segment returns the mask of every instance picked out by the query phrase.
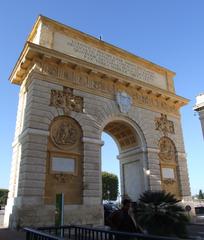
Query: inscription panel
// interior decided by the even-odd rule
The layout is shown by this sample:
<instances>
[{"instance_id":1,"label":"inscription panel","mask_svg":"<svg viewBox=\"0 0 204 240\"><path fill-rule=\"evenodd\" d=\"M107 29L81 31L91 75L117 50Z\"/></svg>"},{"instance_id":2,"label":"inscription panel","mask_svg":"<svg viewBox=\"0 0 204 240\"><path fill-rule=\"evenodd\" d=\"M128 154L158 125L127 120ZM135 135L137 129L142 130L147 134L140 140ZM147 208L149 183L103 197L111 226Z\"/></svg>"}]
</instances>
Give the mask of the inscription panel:
<instances>
[{"instance_id":1,"label":"inscription panel","mask_svg":"<svg viewBox=\"0 0 204 240\"><path fill-rule=\"evenodd\" d=\"M120 73L130 77L156 86L163 89L167 89L166 77L162 75L145 68L137 64L101 50L97 48L91 46L83 42L64 35L55 31L54 37L53 48L58 51L63 52L69 55L86 61L106 68Z\"/></svg>"},{"instance_id":2,"label":"inscription panel","mask_svg":"<svg viewBox=\"0 0 204 240\"><path fill-rule=\"evenodd\" d=\"M162 168L162 173L163 179L175 179L174 173L174 169L172 168Z\"/></svg>"},{"instance_id":3,"label":"inscription panel","mask_svg":"<svg viewBox=\"0 0 204 240\"><path fill-rule=\"evenodd\" d=\"M52 160L52 171L56 172L73 173L75 172L75 159L69 158L57 157L53 157Z\"/></svg>"}]
</instances>

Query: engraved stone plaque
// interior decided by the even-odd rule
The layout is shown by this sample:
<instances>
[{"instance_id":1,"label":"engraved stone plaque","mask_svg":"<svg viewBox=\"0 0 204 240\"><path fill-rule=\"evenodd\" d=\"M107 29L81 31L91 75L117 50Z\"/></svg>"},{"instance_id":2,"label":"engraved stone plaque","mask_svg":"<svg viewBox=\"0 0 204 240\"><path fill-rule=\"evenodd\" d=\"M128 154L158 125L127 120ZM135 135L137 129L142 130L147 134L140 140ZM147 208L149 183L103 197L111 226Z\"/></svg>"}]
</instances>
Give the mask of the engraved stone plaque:
<instances>
[{"instance_id":1,"label":"engraved stone plaque","mask_svg":"<svg viewBox=\"0 0 204 240\"><path fill-rule=\"evenodd\" d=\"M103 67L120 73L133 78L156 86L163 89L167 89L167 84L165 76L144 67L134 62L127 60L95 47L88 45L88 44L70 37L66 36L61 33L55 32L54 39L53 48L58 51L65 53L69 55Z\"/></svg>"},{"instance_id":2,"label":"engraved stone plaque","mask_svg":"<svg viewBox=\"0 0 204 240\"><path fill-rule=\"evenodd\" d=\"M163 179L175 179L174 170L173 168L162 168L162 173Z\"/></svg>"},{"instance_id":3,"label":"engraved stone plaque","mask_svg":"<svg viewBox=\"0 0 204 240\"><path fill-rule=\"evenodd\" d=\"M52 159L52 171L55 172L71 173L75 173L75 159L70 158L54 157Z\"/></svg>"}]
</instances>

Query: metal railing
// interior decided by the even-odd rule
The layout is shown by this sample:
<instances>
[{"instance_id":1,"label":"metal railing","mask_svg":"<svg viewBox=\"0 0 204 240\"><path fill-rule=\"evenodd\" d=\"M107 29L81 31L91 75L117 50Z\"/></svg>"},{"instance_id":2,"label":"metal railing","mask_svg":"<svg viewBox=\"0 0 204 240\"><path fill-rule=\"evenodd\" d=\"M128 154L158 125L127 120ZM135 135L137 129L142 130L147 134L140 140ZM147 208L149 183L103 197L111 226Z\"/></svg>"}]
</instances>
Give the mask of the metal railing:
<instances>
[{"instance_id":1,"label":"metal railing","mask_svg":"<svg viewBox=\"0 0 204 240\"><path fill-rule=\"evenodd\" d=\"M87 227L83 226L71 225L66 225L68 226L54 227L42 227L37 229L25 228L26 234L26 240L60 240L64 239L75 240L120 240L124 239L139 240L178 240L178 238L163 237L159 236L145 234L133 233L122 232L116 231L112 231L96 228Z\"/></svg>"},{"instance_id":2,"label":"metal railing","mask_svg":"<svg viewBox=\"0 0 204 240\"><path fill-rule=\"evenodd\" d=\"M62 240L63 238L58 237L54 235L45 233L39 230L34 229L30 228L24 228L24 229L26 232L26 240Z\"/></svg>"}]
</instances>

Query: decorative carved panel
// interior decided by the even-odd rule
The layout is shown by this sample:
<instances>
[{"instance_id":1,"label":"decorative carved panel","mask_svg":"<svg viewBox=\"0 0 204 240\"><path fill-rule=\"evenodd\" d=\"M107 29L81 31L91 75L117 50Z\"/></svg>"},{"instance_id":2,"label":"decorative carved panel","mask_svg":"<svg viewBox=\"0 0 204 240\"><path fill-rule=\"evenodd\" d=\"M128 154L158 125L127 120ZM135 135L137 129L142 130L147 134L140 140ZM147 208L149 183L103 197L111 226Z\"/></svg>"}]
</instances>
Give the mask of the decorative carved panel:
<instances>
[{"instance_id":1,"label":"decorative carved panel","mask_svg":"<svg viewBox=\"0 0 204 240\"><path fill-rule=\"evenodd\" d=\"M83 183L83 144L81 140L83 135L80 126L73 118L66 116L61 116L55 118L51 124L50 129L50 136L48 139L46 170L45 190L44 194L45 204L55 204L56 193L63 192L65 197L65 204L81 204L82 202L83 193L82 189Z\"/></svg>"},{"instance_id":2,"label":"decorative carved panel","mask_svg":"<svg viewBox=\"0 0 204 240\"><path fill-rule=\"evenodd\" d=\"M167 120L167 116L166 114L162 114L161 112L161 116L159 118L155 118L155 129L160 131L163 132L164 135L168 135L166 134L169 133L174 134L175 133L174 129L174 125L173 121Z\"/></svg>"},{"instance_id":3,"label":"decorative carved panel","mask_svg":"<svg viewBox=\"0 0 204 240\"><path fill-rule=\"evenodd\" d=\"M54 174L54 177L57 183L62 184L67 183L71 183L74 177L73 175L63 174L64 173L60 173L58 174Z\"/></svg>"},{"instance_id":4,"label":"decorative carved panel","mask_svg":"<svg viewBox=\"0 0 204 240\"><path fill-rule=\"evenodd\" d=\"M176 182L175 181L174 179L164 179L163 182L164 184L169 185L169 184L172 185Z\"/></svg>"},{"instance_id":5,"label":"decorative carved panel","mask_svg":"<svg viewBox=\"0 0 204 240\"><path fill-rule=\"evenodd\" d=\"M53 76L56 77L58 76L58 70L59 72L57 65L53 64L48 64L50 65L43 65L43 70L47 72L48 74Z\"/></svg>"},{"instance_id":6,"label":"decorative carved panel","mask_svg":"<svg viewBox=\"0 0 204 240\"><path fill-rule=\"evenodd\" d=\"M65 117L62 117L53 122L50 131L51 138L54 144L59 148L66 150L78 143L80 139L80 131L79 127L73 119Z\"/></svg>"},{"instance_id":7,"label":"decorative carved panel","mask_svg":"<svg viewBox=\"0 0 204 240\"><path fill-rule=\"evenodd\" d=\"M51 90L51 96L50 105L59 108L63 108L65 113L68 113L69 111L82 112L83 112L83 98L79 96L75 96L70 92L55 90Z\"/></svg>"},{"instance_id":8,"label":"decorative carved panel","mask_svg":"<svg viewBox=\"0 0 204 240\"><path fill-rule=\"evenodd\" d=\"M176 148L174 142L169 138L165 136L159 140L159 151L158 155L160 160L161 176L161 179L162 189L173 194L179 199L180 197L179 178L177 166L176 155Z\"/></svg>"},{"instance_id":9,"label":"decorative carved panel","mask_svg":"<svg viewBox=\"0 0 204 240\"><path fill-rule=\"evenodd\" d=\"M159 142L159 154L158 152L159 158L163 161L168 161L166 162L172 161L170 162L175 162L175 155L176 157L175 147L172 141L172 140L167 137L162 137Z\"/></svg>"}]
</instances>

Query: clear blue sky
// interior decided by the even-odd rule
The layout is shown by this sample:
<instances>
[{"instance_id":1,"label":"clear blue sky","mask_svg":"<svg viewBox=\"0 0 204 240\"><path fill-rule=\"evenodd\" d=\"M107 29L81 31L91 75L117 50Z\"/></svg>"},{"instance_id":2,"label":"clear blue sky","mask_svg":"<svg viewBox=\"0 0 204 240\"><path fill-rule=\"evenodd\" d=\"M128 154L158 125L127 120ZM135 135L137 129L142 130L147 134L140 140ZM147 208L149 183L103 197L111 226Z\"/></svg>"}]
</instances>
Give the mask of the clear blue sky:
<instances>
[{"instance_id":1,"label":"clear blue sky","mask_svg":"<svg viewBox=\"0 0 204 240\"><path fill-rule=\"evenodd\" d=\"M0 71L1 81L0 108L1 112L0 123L0 188L7 188L8 186L12 153L12 143L14 134L17 108L19 87L15 85L11 85L8 80L10 74L24 45L27 37L38 15L41 14L77 29L97 37L102 36L103 40L167 68L176 72L175 85L177 94L190 99L190 103L182 109L182 118L185 146L188 160L188 164L191 188L193 194L197 193L199 189L204 190L204 143L200 124L198 116L194 116L193 108L196 95L204 91L204 7L204 0L125 0L77 0L73 1L61 0L22 0L14 1L8 0L6 1L1 1L0 10ZM116 158L117 151L116 144L113 152L112 141L104 137L106 143L103 149L103 163L105 170L117 171L118 162Z\"/></svg>"}]
</instances>

